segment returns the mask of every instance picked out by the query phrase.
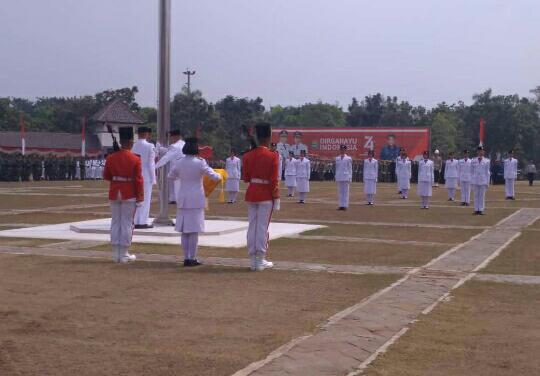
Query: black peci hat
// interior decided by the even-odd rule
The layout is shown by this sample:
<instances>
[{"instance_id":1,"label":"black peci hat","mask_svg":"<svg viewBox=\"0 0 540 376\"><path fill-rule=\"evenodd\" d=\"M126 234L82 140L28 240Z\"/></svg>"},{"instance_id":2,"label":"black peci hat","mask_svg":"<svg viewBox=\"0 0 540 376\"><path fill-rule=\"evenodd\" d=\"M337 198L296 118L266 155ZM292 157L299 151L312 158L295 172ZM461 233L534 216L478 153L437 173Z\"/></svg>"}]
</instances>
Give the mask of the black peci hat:
<instances>
[{"instance_id":1,"label":"black peci hat","mask_svg":"<svg viewBox=\"0 0 540 376\"><path fill-rule=\"evenodd\" d=\"M287 130L283 130L279 132L280 137L281 136L285 135L286 136L288 135L288 131Z\"/></svg>"},{"instance_id":2,"label":"black peci hat","mask_svg":"<svg viewBox=\"0 0 540 376\"><path fill-rule=\"evenodd\" d=\"M484 150L484 147L482 146L478 146L477 150L479 151Z\"/></svg>"},{"instance_id":3,"label":"black peci hat","mask_svg":"<svg viewBox=\"0 0 540 376\"><path fill-rule=\"evenodd\" d=\"M302 132L298 131L295 131L294 133L294 137L301 137L303 135Z\"/></svg>"},{"instance_id":4,"label":"black peci hat","mask_svg":"<svg viewBox=\"0 0 540 376\"><path fill-rule=\"evenodd\" d=\"M271 124L266 122L260 122L255 125L255 132L258 140L259 139L267 139L267 138L271 137Z\"/></svg>"},{"instance_id":5,"label":"black peci hat","mask_svg":"<svg viewBox=\"0 0 540 376\"><path fill-rule=\"evenodd\" d=\"M182 131L179 129L169 130L169 135L174 136L180 136L182 135Z\"/></svg>"},{"instance_id":6,"label":"black peci hat","mask_svg":"<svg viewBox=\"0 0 540 376\"><path fill-rule=\"evenodd\" d=\"M198 139L193 137L191 138L187 138L183 141L185 141L185 145L183 146L182 151L185 155L196 155L199 153L198 146Z\"/></svg>"},{"instance_id":7,"label":"black peci hat","mask_svg":"<svg viewBox=\"0 0 540 376\"><path fill-rule=\"evenodd\" d=\"M341 150L347 150L347 146L343 144L341 144L339 148Z\"/></svg>"},{"instance_id":8,"label":"black peci hat","mask_svg":"<svg viewBox=\"0 0 540 376\"><path fill-rule=\"evenodd\" d=\"M121 141L133 140L134 136L133 128L131 127L120 127L119 130L119 137Z\"/></svg>"}]
</instances>

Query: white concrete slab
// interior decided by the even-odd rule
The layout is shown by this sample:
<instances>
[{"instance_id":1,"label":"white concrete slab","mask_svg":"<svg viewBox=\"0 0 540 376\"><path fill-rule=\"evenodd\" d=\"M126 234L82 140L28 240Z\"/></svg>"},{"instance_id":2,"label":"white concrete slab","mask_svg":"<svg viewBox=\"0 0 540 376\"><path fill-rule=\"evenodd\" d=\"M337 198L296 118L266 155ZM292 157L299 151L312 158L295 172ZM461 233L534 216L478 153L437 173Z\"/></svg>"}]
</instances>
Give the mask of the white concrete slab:
<instances>
[{"instance_id":1,"label":"white concrete slab","mask_svg":"<svg viewBox=\"0 0 540 376\"><path fill-rule=\"evenodd\" d=\"M0 231L0 237L79 240L109 242L109 233L98 232L110 223L110 218L39 226ZM199 246L215 247L238 248L246 246L247 221L206 220L206 227L210 234L201 234L199 238ZM141 235L140 231L150 231L148 230L141 230L133 235L133 242L140 243L177 245L180 241L180 234L175 232L172 226L156 227L153 235ZM295 235L302 232L324 227L320 225L288 223L278 223L272 222L269 231L271 240L287 236ZM74 228L91 230L93 227L97 232L80 232L72 231L72 226Z\"/></svg>"}]
</instances>

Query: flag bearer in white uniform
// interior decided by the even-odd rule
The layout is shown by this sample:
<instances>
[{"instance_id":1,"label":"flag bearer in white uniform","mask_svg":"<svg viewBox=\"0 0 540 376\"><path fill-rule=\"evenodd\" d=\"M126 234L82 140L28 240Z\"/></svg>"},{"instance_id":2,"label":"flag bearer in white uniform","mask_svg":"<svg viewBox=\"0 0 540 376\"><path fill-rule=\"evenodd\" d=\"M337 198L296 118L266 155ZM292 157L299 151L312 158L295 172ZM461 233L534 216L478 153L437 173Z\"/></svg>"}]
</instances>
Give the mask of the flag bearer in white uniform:
<instances>
[{"instance_id":1,"label":"flag bearer in white uniform","mask_svg":"<svg viewBox=\"0 0 540 376\"><path fill-rule=\"evenodd\" d=\"M412 174L411 169L411 162L408 157L406 149L401 149L401 154L396 160L396 169L395 173L397 178L398 188L402 199L407 199L410 188L410 182Z\"/></svg>"},{"instance_id":2,"label":"flag bearer in white uniform","mask_svg":"<svg viewBox=\"0 0 540 376\"><path fill-rule=\"evenodd\" d=\"M297 185L297 180L296 178L297 174L297 161L294 157L294 152L290 151L289 156L285 161L285 181L288 191L288 197L294 197L295 189Z\"/></svg>"},{"instance_id":3,"label":"flag bearer in white uniform","mask_svg":"<svg viewBox=\"0 0 540 376\"><path fill-rule=\"evenodd\" d=\"M345 153L347 149L346 145L340 145L340 155L336 157L335 162L335 180L337 184L338 188L338 195L339 205L338 210L347 210L349 203L349 192L350 184L352 180L352 158Z\"/></svg>"},{"instance_id":4,"label":"flag bearer in white uniform","mask_svg":"<svg viewBox=\"0 0 540 376\"><path fill-rule=\"evenodd\" d=\"M464 154L463 158L459 162L459 181L461 192L461 206L470 206L471 181L471 164L472 160L469 158L469 154L468 150L464 150Z\"/></svg>"},{"instance_id":5,"label":"flag bearer in white uniform","mask_svg":"<svg viewBox=\"0 0 540 376\"><path fill-rule=\"evenodd\" d=\"M445 164L445 170L444 174L445 180L445 185L448 191L448 201L455 201L456 190L458 186L459 172L459 161L454 158L454 152L449 152L449 158Z\"/></svg>"},{"instance_id":6,"label":"flag bearer in white uniform","mask_svg":"<svg viewBox=\"0 0 540 376\"><path fill-rule=\"evenodd\" d=\"M142 173L144 181L144 202L136 210L134 223L136 229L142 229L151 228L154 226L149 223L149 218L153 185L156 185L155 158L156 157L154 145L146 140L150 137L151 129L147 127L139 127L138 132L138 139L133 146L132 152L140 156L142 167Z\"/></svg>"},{"instance_id":7,"label":"flag bearer in white uniform","mask_svg":"<svg viewBox=\"0 0 540 376\"><path fill-rule=\"evenodd\" d=\"M434 184L434 166L433 162L429 158L429 151L424 151L423 155L423 159L419 162L418 169L418 178L417 193L421 200L421 205L422 209L429 209L429 199L432 195L432 188Z\"/></svg>"},{"instance_id":8,"label":"flag bearer in white uniform","mask_svg":"<svg viewBox=\"0 0 540 376\"><path fill-rule=\"evenodd\" d=\"M106 162L103 175L104 179L110 182L109 197L112 217L111 222L110 235L113 254L113 260L118 263L124 263L133 261L137 258L128 252L132 240L133 224L133 217L137 206L143 202L144 198L143 179L141 169L141 159L130 151L133 144L133 127L123 127L119 129L121 149L109 155Z\"/></svg>"},{"instance_id":9,"label":"flag bearer in white uniform","mask_svg":"<svg viewBox=\"0 0 540 376\"><path fill-rule=\"evenodd\" d=\"M376 192L376 188L378 176L378 161L374 157L374 150L368 150L368 159L364 160L363 167L364 192L366 195L366 205L374 205L374 199Z\"/></svg>"},{"instance_id":10,"label":"flag bearer in white uniform","mask_svg":"<svg viewBox=\"0 0 540 376\"><path fill-rule=\"evenodd\" d=\"M182 132L178 129L169 131L170 140L170 144L167 148L161 147L161 150L165 152L156 164L156 170L163 167L167 169L166 171L170 171L170 168L175 160L183 157L184 155L182 151L185 141L184 143ZM175 204L178 191L180 188L179 180L175 180L169 179L168 182L169 187L168 198L169 204Z\"/></svg>"},{"instance_id":11,"label":"flag bearer in white uniform","mask_svg":"<svg viewBox=\"0 0 540 376\"><path fill-rule=\"evenodd\" d=\"M516 178L517 180L518 160L513 157L513 150L508 151L508 158L504 160L504 168L505 190L506 200L515 200L515 191L514 189L515 183Z\"/></svg>"},{"instance_id":12,"label":"flag bearer in white uniform","mask_svg":"<svg viewBox=\"0 0 540 376\"><path fill-rule=\"evenodd\" d=\"M168 176L169 179L176 180L180 180L180 184L181 188L178 193L177 200L177 210L175 230L181 233L181 243L184 253L184 266L189 267L202 265L197 259L198 239L199 233L205 231L205 216L204 212L206 204L206 199L203 184L203 176L207 175L212 179L217 181L221 180L221 176L214 171L207 163L204 159L198 157L198 142L196 138L186 138L183 150L184 157L174 161Z\"/></svg>"},{"instance_id":13,"label":"flag bearer in white uniform","mask_svg":"<svg viewBox=\"0 0 540 376\"><path fill-rule=\"evenodd\" d=\"M296 162L296 176L297 188L299 195L299 204L305 204L306 195L310 190L310 179L311 169L310 160L306 156L306 151L302 149L300 152L300 158Z\"/></svg>"},{"instance_id":14,"label":"flag bearer in white uniform","mask_svg":"<svg viewBox=\"0 0 540 376\"><path fill-rule=\"evenodd\" d=\"M471 165L471 183L474 195L474 215L483 215L485 208L485 196L490 180L490 160L484 157L485 152L481 145L478 149L478 157L472 160Z\"/></svg>"},{"instance_id":15,"label":"flag bearer in white uniform","mask_svg":"<svg viewBox=\"0 0 540 376\"><path fill-rule=\"evenodd\" d=\"M228 195L228 204L232 204L236 202L239 189L239 184L241 176L241 161L236 155L235 149L231 149L230 155L226 160L225 168L227 173L227 179L225 183L225 190Z\"/></svg>"}]
</instances>

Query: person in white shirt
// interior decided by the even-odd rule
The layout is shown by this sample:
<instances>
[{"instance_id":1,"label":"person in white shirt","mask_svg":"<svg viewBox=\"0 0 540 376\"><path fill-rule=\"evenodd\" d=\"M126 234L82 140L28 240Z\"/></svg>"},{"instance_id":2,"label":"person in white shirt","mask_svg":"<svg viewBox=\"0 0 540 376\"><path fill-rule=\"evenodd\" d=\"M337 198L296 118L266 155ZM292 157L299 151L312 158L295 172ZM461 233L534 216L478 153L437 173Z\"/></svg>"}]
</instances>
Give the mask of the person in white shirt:
<instances>
[{"instance_id":1,"label":"person in white shirt","mask_svg":"<svg viewBox=\"0 0 540 376\"><path fill-rule=\"evenodd\" d=\"M395 173L397 178L398 188L402 199L407 199L410 188L410 182L412 174L411 169L411 162L407 155L407 151L402 148L401 150L401 154L396 160L396 168Z\"/></svg>"},{"instance_id":2,"label":"person in white shirt","mask_svg":"<svg viewBox=\"0 0 540 376\"><path fill-rule=\"evenodd\" d=\"M182 136L182 132L178 129L169 131L170 140L170 144L167 148L159 147L162 155L156 165L156 170L163 167L169 171L172 165L175 160L184 157L182 150L185 143ZM176 204L176 197L180 188L179 180L169 180L169 187L168 198L169 204Z\"/></svg>"},{"instance_id":3,"label":"person in white shirt","mask_svg":"<svg viewBox=\"0 0 540 376\"><path fill-rule=\"evenodd\" d=\"M225 167L227 174L227 179L225 183L225 190L228 195L228 203L231 204L235 203L236 201L239 190L239 184L241 176L241 160L236 155L235 149L231 149L230 156L226 160Z\"/></svg>"},{"instance_id":4,"label":"person in white shirt","mask_svg":"<svg viewBox=\"0 0 540 376\"><path fill-rule=\"evenodd\" d=\"M338 210L347 210L349 203L349 190L350 184L352 180L352 158L345 153L347 149L346 145L340 145L340 155L336 157L335 162L335 181L337 182L338 190L338 197L339 205Z\"/></svg>"},{"instance_id":5,"label":"person in white shirt","mask_svg":"<svg viewBox=\"0 0 540 376\"><path fill-rule=\"evenodd\" d=\"M149 221L152 191L153 185L156 185L155 159L156 155L154 145L147 141L151 133L151 129L148 127L139 127L138 132L138 139L134 144L132 150L133 153L139 155L141 159L142 171L144 182L144 201L136 210L134 219L135 229L141 229L151 228L154 226L148 223Z\"/></svg>"},{"instance_id":6,"label":"person in white shirt","mask_svg":"<svg viewBox=\"0 0 540 376\"><path fill-rule=\"evenodd\" d=\"M281 181L282 181L283 177L283 161L277 148L277 144L273 142L270 144L269 150L270 150L277 153L279 157L279 162L278 169L279 167L278 174L278 186Z\"/></svg>"},{"instance_id":7,"label":"person in white shirt","mask_svg":"<svg viewBox=\"0 0 540 376\"><path fill-rule=\"evenodd\" d=\"M429 158L429 151L424 151L422 160L418 162L418 178L417 193L421 200L421 205L422 209L429 209L429 200L432 195L432 188L434 184L434 163Z\"/></svg>"},{"instance_id":8,"label":"person in white shirt","mask_svg":"<svg viewBox=\"0 0 540 376\"><path fill-rule=\"evenodd\" d=\"M504 168L505 190L506 200L515 200L515 181L517 178L518 164L518 160L513 157L513 150L508 151L508 158L504 160Z\"/></svg>"},{"instance_id":9,"label":"person in white shirt","mask_svg":"<svg viewBox=\"0 0 540 376\"><path fill-rule=\"evenodd\" d=\"M458 186L459 170L459 161L454 158L454 152L449 152L449 158L445 164L444 176L445 180L445 185L448 191L448 201L455 201L455 196L456 190Z\"/></svg>"},{"instance_id":10,"label":"person in white shirt","mask_svg":"<svg viewBox=\"0 0 540 376\"><path fill-rule=\"evenodd\" d=\"M464 150L463 154L463 158L459 162L459 183L461 191L461 206L470 206L471 181L471 164L472 160L469 158L469 154L468 150Z\"/></svg>"},{"instance_id":11,"label":"person in white shirt","mask_svg":"<svg viewBox=\"0 0 540 376\"><path fill-rule=\"evenodd\" d=\"M289 156L285 161L285 181L288 191L288 197L294 197L295 189L297 185L296 177L297 173L297 161L294 157L294 152L290 150Z\"/></svg>"},{"instance_id":12,"label":"person in white shirt","mask_svg":"<svg viewBox=\"0 0 540 376\"><path fill-rule=\"evenodd\" d=\"M368 159L364 160L363 167L363 172L364 192L366 195L366 205L374 205L374 199L376 192L376 188L378 176L378 161L374 157L374 150L368 150Z\"/></svg>"},{"instance_id":13,"label":"person in white shirt","mask_svg":"<svg viewBox=\"0 0 540 376\"><path fill-rule=\"evenodd\" d=\"M483 215L485 208L485 196L490 180L490 160L484 157L485 152L482 146L478 146L478 157L472 160L471 165L471 183L474 194L474 215Z\"/></svg>"},{"instance_id":14,"label":"person in white shirt","mask_svg":"<svg viewBox=\"0 0 540 376\"><path fill-rule=\"evenodd\" d=\"M181 243L184 254L184 266L189 267L202 265L196 258L198 246L198 234L205 231L205 213L206 199L203 184L203 176L208 176L212 179L217 181L221 180L221 176L214 171L207 163L204 159L198 157L198 142L196 138L186 138L183 153L185 157L175 160L167 177L173 180L180 180L181 188L177 197L177 209L175 230L181 233Z\"/></svg>"},{"instance_id":15,"label":"person in white shirt","mask_svg":"<svg viewBox=\"0 0 540 376\"><path fill-rule=\"evenodd\" d=\"M300 154L300 158L296 162L296 176L297 188L299 195L299 204L305 204L306 195L310 190L310 181L311 167L310 160L306 156L306 151L301 149Z\"/></svg>"}]
</instances>

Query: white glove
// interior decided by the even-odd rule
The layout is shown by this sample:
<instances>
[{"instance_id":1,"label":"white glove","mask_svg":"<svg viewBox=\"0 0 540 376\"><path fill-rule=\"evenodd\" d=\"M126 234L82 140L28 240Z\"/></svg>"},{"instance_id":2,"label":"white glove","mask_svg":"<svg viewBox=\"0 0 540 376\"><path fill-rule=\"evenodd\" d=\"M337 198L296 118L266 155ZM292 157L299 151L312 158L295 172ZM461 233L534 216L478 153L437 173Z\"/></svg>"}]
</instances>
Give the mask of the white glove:
<instances>
[{"instance_id":1,"label":"white glove","mask_svg":"<svg viewBox=\"0 0 540 376\"><path fill-rule=\"evenodd\" d=\"M278 198L279 199L274 199L273 202L273 210L278 211L280 210L280 199Z\"/></svg>"}]
</instances>

